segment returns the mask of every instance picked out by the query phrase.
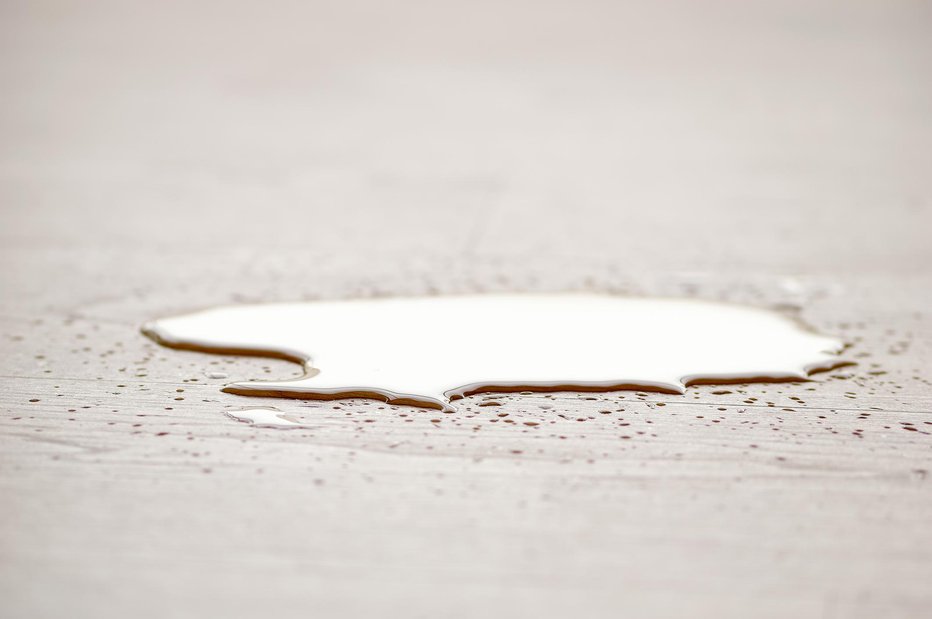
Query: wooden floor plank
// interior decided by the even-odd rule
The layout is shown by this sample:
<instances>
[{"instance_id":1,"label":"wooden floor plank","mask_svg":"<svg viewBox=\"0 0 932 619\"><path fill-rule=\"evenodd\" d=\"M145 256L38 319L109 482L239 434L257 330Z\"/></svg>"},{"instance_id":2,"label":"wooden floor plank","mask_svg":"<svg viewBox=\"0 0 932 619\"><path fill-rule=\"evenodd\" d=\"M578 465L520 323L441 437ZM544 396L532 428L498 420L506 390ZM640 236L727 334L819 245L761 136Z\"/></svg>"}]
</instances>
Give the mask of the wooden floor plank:
<instances>
[{"instance_id":1,"label":"wooden floor plank","mask_svg":"<svg viewBox=\"0 0 932 619\"><path fill-rule=\"evenodd\" d=\"M925 2L818 2L478 2L140 3L41 1L0 5L0 395L0 617L20 618L305 617L925 617L932 606L932 375L932 174L932 15ZM370 402L286 402L221 393L225 381L295 376L297 367L282 361L162 350L138 331L150 319L227 303L501 291L584 290L643 296L693 297L772 308L851 344L845 354L857 363L798 384L696 386L682 396L637 393L474 396L451 416ZM224 415L233 408L261 404L281 407L309 426L288 432L254 428ZM448 355L485 342L459 342L451 331Z\"/></svg>"}]
</instances>

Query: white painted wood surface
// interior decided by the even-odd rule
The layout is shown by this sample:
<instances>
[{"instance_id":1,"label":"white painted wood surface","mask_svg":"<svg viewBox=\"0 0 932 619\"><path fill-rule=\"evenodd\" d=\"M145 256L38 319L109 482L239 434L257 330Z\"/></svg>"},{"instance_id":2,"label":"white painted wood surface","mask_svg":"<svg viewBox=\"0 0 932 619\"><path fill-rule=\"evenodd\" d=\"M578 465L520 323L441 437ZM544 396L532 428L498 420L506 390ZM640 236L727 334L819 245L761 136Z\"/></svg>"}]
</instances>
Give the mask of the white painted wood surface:
<instances>
[{"instance_id":1,"label":"white painted wood surface","mask_svg":"<svg viewBox=\"0 0 932 619\"><path fill-rule=\"evenodd\" d=\"M0 342L0 614L4 617L511 617L924 617L932 607L932 391L929 384L932 229L932 11L922 2L509 3L95 3L5 3L0 20ZM220 394L224 381L293 375L287 362L217 357L161 349L138 335L139 324L154 317L223 303L435 292L566 289L723 299L780 308L850 342L860 365L804 384L691 388L687 396L582 394L472 399L452 416L362 403L294 403ZM231 407L276 405L315 427L286 431L252 428L223 415ZM449 353L491 342L459 341L451 331Z\"/></svg>"}]
</instances>

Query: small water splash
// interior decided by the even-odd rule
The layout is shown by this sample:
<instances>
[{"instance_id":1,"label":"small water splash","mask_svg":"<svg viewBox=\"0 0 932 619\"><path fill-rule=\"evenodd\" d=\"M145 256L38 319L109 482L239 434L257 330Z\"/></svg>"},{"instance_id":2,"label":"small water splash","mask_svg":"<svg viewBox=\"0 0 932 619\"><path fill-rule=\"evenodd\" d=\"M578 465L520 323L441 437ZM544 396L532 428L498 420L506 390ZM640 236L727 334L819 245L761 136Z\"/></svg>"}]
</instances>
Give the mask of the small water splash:
<instances>
[{"instance_id":1,"label":"small water splash","mask_svg":"<svg viewBox=\"0 0 932 619\"><path fill-rule=\"evenodd\" d=\"M248 423L256 427L263 428L286 429L294 429L311 427L302 423L294 416L282 413L279 409L272 407L246 407L225 412L228 416L238 421Z\"/></svg>"}]
</instances>

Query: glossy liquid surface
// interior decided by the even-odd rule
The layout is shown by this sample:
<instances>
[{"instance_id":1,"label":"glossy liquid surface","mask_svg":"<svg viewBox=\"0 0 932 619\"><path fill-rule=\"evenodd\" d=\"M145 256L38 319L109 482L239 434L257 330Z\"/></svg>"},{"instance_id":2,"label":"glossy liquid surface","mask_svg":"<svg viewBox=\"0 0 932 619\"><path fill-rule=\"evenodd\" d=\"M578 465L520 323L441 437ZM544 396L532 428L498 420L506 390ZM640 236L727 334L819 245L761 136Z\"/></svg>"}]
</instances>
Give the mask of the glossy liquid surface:
<instances>
[{"instance_id":1,"label":"glossy liquid surface","mask_svg":"<svg viewBox=\"0 0 932 619\"><path fill-rule=\"evenodd\" d=\"M157 342L170 347L221 353L258 355L285 358L304 364L305 376L296 380L235 382L223 391L246 395L315 399L366 397L404 404L451 410L450 401L473 393L504 391L572 391L651 390L683 393L688 384L700 383L804 380L812 372L841 365L841 341L817 335L797 322L776 313L756 308L690 300L625 298L603 294L523 294L374 299L229 306L158 320L144 326L143 331Z\"/></svg>"}]
</instances>

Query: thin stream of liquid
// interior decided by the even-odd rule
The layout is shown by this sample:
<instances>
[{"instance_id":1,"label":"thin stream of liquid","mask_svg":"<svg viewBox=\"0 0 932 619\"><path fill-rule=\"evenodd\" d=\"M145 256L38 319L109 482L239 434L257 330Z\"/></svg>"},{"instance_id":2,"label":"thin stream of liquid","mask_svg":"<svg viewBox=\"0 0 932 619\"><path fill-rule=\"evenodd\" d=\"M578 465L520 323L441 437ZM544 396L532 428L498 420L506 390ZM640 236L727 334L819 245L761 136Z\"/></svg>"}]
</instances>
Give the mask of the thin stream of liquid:
<instances>
[{"instance_id":1,"label":"thin stream of liquid","mask_svg":"<svg viewBox=\"0 0 932 619\"><path fill-rule=\"evenodd\" d=\"M573 293L567 294L520 294L378 299L228 306L155 321L142 327L147 336L168 347L228 354L245 354L284 358L302 364L306 375L295 380L236 382L224 387L224 391L245 395L308 399L373 398L393 403L452 410L451 401L479 392L651 390L682 394L688 384L804 380L812 373L845 364L838 356L843 342L816 334L795 321L764 309L689 300L630 298Z\"/></svg>"}]
</instances>

